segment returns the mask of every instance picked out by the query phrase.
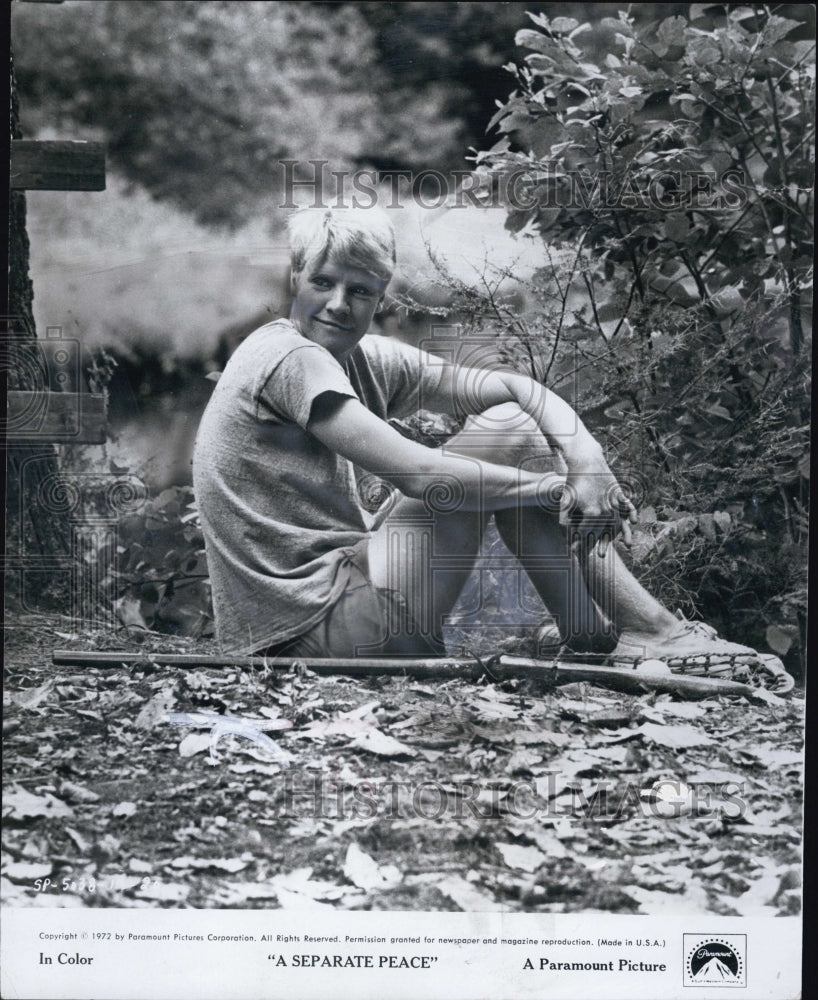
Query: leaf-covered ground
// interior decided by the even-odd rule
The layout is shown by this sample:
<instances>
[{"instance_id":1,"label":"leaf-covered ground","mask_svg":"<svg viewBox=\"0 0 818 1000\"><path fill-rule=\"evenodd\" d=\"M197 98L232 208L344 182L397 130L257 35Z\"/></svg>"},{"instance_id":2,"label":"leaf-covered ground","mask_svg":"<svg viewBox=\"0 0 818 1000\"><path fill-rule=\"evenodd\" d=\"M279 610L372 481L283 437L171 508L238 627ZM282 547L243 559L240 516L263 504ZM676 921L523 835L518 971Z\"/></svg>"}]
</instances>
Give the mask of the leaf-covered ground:
<instances>
[{"instance_id":1,"label":"leaf-covered ground","mask_svg":"<svg viewBox=\"0 0 818 1000\"><path fill-rule=\"evenodd\" d=\"M791 914L800 907L802 694L797 690L781 707L722 700L686 702L652 694L624 696L579 683L544 693L521 683L418 682L408 679L322 679L306 671L156 667L150 652L214 652L213 644L146 633L74 633L68 619L23 615L6 620L2 898L6 904L62 906L520 910L644 913ZM142 651L144 664L111 668L54 667L53 648ZM234 722L215 730L206 713L244 720L244 736Z\"/></svg>"}]
</instances>

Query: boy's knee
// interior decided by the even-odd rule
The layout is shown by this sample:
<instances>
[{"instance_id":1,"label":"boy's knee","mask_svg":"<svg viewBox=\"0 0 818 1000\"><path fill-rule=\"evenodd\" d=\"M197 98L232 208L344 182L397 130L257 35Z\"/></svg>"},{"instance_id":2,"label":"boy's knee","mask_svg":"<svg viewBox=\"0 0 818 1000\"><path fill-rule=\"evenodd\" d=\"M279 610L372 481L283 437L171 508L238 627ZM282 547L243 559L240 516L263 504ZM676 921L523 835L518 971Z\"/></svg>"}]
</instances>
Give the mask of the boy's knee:
<instances>
[{"instance_id":1,"label":"boy's knee","mask_svg":"<svg viewBox=\"0 0 818 1000\"><path fill-rule=\"evenodd\" d=\"M499 464L508 465L539 471L551 471L556 468L554 453L534 420L515 403L504 403L469 417L461 432L448 442L449 449Z\"/></svg>"}]
</instances>

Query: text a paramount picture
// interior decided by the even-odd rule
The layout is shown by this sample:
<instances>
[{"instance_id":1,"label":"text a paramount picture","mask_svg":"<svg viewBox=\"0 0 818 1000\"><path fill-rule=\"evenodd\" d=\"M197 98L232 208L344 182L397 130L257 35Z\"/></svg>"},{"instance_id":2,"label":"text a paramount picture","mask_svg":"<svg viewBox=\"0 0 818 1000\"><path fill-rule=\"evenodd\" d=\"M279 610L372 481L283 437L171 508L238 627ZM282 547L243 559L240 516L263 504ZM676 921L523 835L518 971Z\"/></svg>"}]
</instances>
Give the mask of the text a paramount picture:
<instances>
[{"instance_id":1,"label":"text a paramount picture","mask_svg":"<svg viewBox=\"0 0 818 1000\"><path fill-rule=\"evenodd\" d=\"M276 0L12 0L11 11L9 278L3 353L7 381L0 990L8 998L351 998L363 995L450 1000L566 998L790 1000L802 994L804 777L807 659L815 47L812 5L280 2Z\"/></svg>"}]
</instances>

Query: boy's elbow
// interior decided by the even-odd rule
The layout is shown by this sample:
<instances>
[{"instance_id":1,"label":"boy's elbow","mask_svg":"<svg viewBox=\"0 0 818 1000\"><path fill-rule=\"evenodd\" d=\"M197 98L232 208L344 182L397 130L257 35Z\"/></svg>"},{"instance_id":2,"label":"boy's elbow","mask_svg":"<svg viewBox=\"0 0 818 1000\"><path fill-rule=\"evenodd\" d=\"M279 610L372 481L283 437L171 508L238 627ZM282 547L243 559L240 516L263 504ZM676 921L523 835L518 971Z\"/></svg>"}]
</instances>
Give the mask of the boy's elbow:
<instances>
[{"instance_id":1,"label":"boy's elbow","mask_svg":"<svg viewBox=\"0 0 818 1000\"><path fill-rule=\"evenodd\" d=\"M415 499L425 499L429 494L430 490L437 490L444 486L452 477L440 468L440 463L435 460L434 453L430 451L429 457L415 463L411 470L399 471L384 475L385 479L398 489L406 496Z\"/></svg>"}]
</instances>

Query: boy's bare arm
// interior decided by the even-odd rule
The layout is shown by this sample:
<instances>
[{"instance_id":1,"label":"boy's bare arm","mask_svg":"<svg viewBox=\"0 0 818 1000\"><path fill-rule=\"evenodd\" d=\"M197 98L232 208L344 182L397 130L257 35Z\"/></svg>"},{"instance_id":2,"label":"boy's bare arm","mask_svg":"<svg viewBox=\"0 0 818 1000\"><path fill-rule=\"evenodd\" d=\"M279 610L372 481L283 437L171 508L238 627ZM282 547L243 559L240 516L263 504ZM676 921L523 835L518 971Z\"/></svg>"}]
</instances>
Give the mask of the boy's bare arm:
<instances>
[{"instance_id":1,"label":"boy's bare arm","mask_svg":"<svg viewBox=\"0 0 818 1000\"><path fill-rule=\"evenodd\" d=\"M622 530L625 541L630 542L629 522L636 522L636 511L607 465L601 447L584 425L572 407L550 390L526 376L504 371L491 371L453 365L445 367L436 394L424 394L424 407L450 412L481 413L495 406L512 402L532 418L550 445L564 457L568 470L560 519L597 539L601 537L600 554L604 554L606 541Z\"/></svg>"},{"instance_id":2,"label":"boy's bare arm","mask_svg":"<svg viewBox=\"0 0 818 1000\"><path fill-rule=\"evenodd\" d=\"M602 456L601 448L571 406L554 393L528 377L515 373L446 365L436 391L433 395L424 388L423 407L436 412L476 414L484 412L492 407L511 402L515 403L534 420L552 448L561 453L569 467L596 461Z\"/></svg>"},{"instance_id":3,"label":"boy's bare arm","mask_svg":"<svg viewBox=\"0 0 818 1000\"><path fill-rule=\"evenodd\" d=\"M461 509L497 509L518 504L529 506L553 504L565 479L555 473L543 474L495 464L426 447L406 438L370 411L357 399L326 392L316 400L307 429L327 447L364 469L385 479L407 496L421 499L429 488L442 482L456 481L462 493Z\"/></svg>"}]
</instances>

